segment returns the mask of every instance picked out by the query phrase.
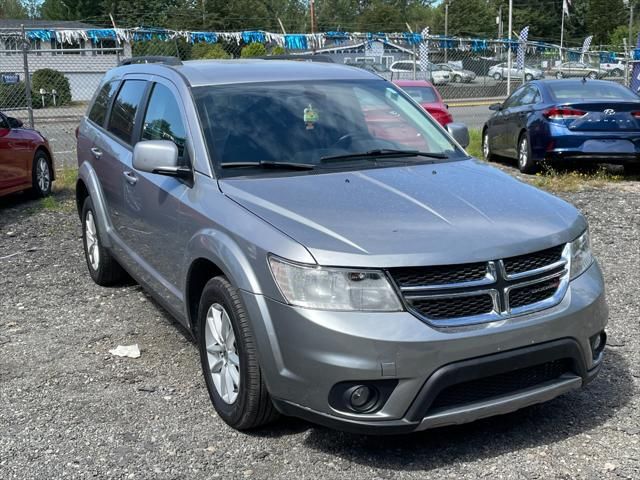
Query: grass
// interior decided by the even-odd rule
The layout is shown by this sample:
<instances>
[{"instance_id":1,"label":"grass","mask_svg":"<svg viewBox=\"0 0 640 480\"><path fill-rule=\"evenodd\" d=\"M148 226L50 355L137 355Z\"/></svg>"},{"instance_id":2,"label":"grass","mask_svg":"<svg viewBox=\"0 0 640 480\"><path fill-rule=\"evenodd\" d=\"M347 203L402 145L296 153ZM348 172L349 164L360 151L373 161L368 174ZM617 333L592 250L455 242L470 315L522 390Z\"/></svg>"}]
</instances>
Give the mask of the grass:
<instances>
[{"instance_id":1,"label":"grass","mask_svg":"<svg viewBox=\"0 0 640 480\"><path fill-rule=\"evenodd\" d=\"M582 170L574 169L560 170L547 166L535 176L525 176L522 178L537 187L546 190L554 192L569 192L578 191L587 188L602 188L609 184L622 181L626 178L621 175L611 173L603 167L596 170ZM480 129L473 129L469 131L470 139L470 143L466 150L471 155L479 159L483 159L482 150L482 135Z\"/></svg>"},{"instance_id":2,"label":"grass","mask_svg":"<svg viewBox=\"0 0 640 480\"><path fill-rule=\"evenodd\" d=\"M41 199L37 208L51 211L70 212L75 209L75 203L72 195L74 191L78 173L77 169L65 168L56 171L56 179L53 185L51 195Z\"/></svg>"},{"instance_id":3,"label":"grass","mask_svg":"<svg viewBox=\"0 0 640 480\"><path fill-rule=\"evenodd\" d=\"M78 170L74 168L65 168L56 171L56 179L54 183L53 188L54 192L67 191L74 191L76 182L78 175Z\"/></svg>"}]
</instances>

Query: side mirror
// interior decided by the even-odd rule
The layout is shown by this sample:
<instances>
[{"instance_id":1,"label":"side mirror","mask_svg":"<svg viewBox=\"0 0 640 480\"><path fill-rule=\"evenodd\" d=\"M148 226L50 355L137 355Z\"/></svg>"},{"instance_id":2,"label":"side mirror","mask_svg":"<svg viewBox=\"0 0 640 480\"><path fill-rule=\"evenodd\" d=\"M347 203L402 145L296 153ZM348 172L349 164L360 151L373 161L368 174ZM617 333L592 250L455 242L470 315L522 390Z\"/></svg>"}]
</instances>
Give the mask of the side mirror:
<instances>
[{"instance_id":1,"label":"side mirror","mask_svg":"<svg viewBox=\"0 0 640 480\"><path fill-rule=\"evenodd\" d=\"M498 111L502 110L502 104L500 103L494 103L489 106L489 110L494 111Z\"/></svg>"},{"instance_id":2,"label":"side mirror","mask_svg":"<svg viewBox=\"0 0 640 480\"><path fill-rule=\"evenodd\" d=\"M22 128L23 126L23 122L20 120L13 117L7 117L7 120L11 128Z\"/></svg>"},{"instance_id":3,"label":"side mirror","mask_svg":"<svg viewBox=\"0 0 640 480\"><path fill-rule=\"evenodd\" d=\"M178 163L178 148L173 142L166 140L149 140L139 142L135 145L133 153L133 167L137 170L156 174L188 179L192 178L192 174L191 169L179 166Z\"/></svg>"},{"instance_id":4,"label":"side mirror","mask_svg":"<svg viewBox=\"0 0 640 480\"><path fill-rule=\"evenodd\" d=\"M455 123L450 123L445 127L449 133L462 147L466 149L470 142L469 132L467 126L462 123Z\"/></svg>"}]
</instances>

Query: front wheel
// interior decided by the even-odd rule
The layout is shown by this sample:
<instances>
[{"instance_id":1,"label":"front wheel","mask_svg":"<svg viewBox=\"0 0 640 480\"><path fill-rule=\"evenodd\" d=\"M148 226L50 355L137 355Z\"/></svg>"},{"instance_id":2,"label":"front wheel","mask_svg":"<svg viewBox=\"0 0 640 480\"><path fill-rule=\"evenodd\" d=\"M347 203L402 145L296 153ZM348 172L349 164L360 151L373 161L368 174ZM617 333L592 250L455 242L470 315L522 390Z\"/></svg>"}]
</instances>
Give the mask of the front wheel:
<instances>
[{"instance_id":1,"label":"front wheel","mask_svg":"<svg viewBox=\"0 0 640 480\"><path fill-rule=\"evenodd\" d=\"M225 277L219 276L212 279L205 285L200 301L198 313L198 342L203 372L207 389L215 410L225 423L238 430L246 430L259 427L272 421L278 416L265 385L257 356L256 343L249 326L249 319L237 289L233 287Z\"/></svg>"},{"instance_id":2,"label":"front wheel","mask_svg":"<svg viewBox=\"0 0 640 480\"><path fill-rule=\"evenodd\" d=\"M502 75L498 72L497 72L493 74L493 78L497 81L500 81L502 79Z\"/></svg>"},{"instance_id":3,"label":"front wheel","mask_svg":"<svg viewBox=\"0 0 640 480\"><path fill-rule=\"evenodd\" d=\"M612 73L613 76L621 76L623 75L623 71L617 68L613 70Z\"/></svg>"},{"instance_id":4,"label":"front wheel","mask_svg":"<svg viewBox=\"0 0 640 480\"><path fill-rule=\"evenodd\" d=\"M462 77L459 75L455 75L453 78L453 82L456 83L461 83L462 81Z\"/></svg>"},{"instance_id":5,"label":"front wheel","mask_svg":"<svg viewBox=\"0 0 640 480\"><path fill-rule=\"evenodd\" d=\"M35 154L32 166L32 184L31 193L36 197L45 197L51 194L52 182L52 171L50 159L43 151L40 150Z\"/></svg>"},{"instance_id":6,"label":"front wheel","mask_svg":"<svg viewBox=\"0 0 640 480\"><path fill-rule=\"evenodd\" d=\"M525 77L525 81L529 82L529 81L533 80L533 75L531 74L526 74Z\"/></svg>"},{"instance_id":7,"label":"front wheel","mask_svg":"<svg viewBox=\"0 0 640 480\"><path fill-rule=\"evenodd\" d=\"M491 152L489 141L489 137L488 128L484 130L482 140L482 145L483 157L485 161L492 161L494 157L492 153Z\"/></svg>"},{"instance_id":8,"label":"front wheel","mask_svg":"<svg viewBox=\"0 0 640 480\"><path fill-rule=\"evenodd\" d=\"M518 147L518 167L521 172L527 174L531 174L536 173L537 169L537 164L532 158L530 145L527 133L523 132L519 138Z\"/></svg>"},{"instance_id":9,"label":"front wheel","mask_svg":"<svg viewBox=\"0 0 640 480\"><path fill-rule=\"evenodd\" d=\"M588 78L592 79L596 79L598 75L597 72L593 71L591 71L590 73L589 71Z\"/></svg>"},{"instance_id":10,"label":"front wheel","mask_svg":"<svg viewBox=\"0 0 640 480\"><path fill-rule=\"evenodd\" d=\"M562 79L564 76L565 75L561 72L557 72L555 75L556 78L558 79Z\"/></svg>"}]
</instances>

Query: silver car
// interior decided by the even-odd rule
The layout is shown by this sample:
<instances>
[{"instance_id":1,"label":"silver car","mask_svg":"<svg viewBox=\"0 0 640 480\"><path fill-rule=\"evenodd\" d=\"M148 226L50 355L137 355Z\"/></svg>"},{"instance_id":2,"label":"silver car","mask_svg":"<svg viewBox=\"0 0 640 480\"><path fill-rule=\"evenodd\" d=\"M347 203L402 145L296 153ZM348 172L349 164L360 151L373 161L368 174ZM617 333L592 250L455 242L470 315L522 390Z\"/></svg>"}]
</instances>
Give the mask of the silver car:
<instances>
[{"instance_id":1,"label":"silver car","mask_svg":"<svg viewBox=\"0 0 640 480\"><path fill-rule=\"evenodd\" d=\"M524 81L530 81L536 79L540 79L544 78L544 74L541 69L525 65L523 69L518 69L514 61L511 68L511 73L510 77L513 79L521 79L524 77ZM508 63L504 62L493 66L489 68L487 75L498 81L505 80L508 78Z\"/></svg>"},{"instance_id":2,"label":"silver car","mask_svg":"<svg viewBox=\"0 0 640 480\"><path fill-rule=\"evenodd\" d=\"M392 80L403 80L412 79L412 75L415 67L416 75L416 79L429 81L435 85L443 85L448 83L452 79L450 72L441 68L434 64L428 63L425 72L419 62L407 61L396 61L390 65L389 70L392 74Z\"/></svg>"},{"instance_id":3,"label":"silver car","mask_svg":"<svg viewBox=\"0 0 640 480\"><path fill-rule=\"evenodd\" d=\"M448 71L452 82L457 83L469 83L475 81L476 75L474 72L455 65L449 64L436 64L437 68L444 71Z\"/></svg>"},{"instance_id":4,"label":"silver car","mask_svg":"<svg viewBox=\"0 0 640 480\"><path fill-rule=\"evenodd\" d=\"M559 79L569 77L585 77L593 79L596 79L608 72L602 71L597 67L581 62L565 62L550 69L549 73Z\"/></svg>"},{"instance_id":5,"label":"silver car","mask_svg":"<svg viewBox=\"0 0 640 480\"><path fill-rule=\"evenodd\" d=\"M281 413L356 432L398 433L462 423L540 403L583 386L597 375L603 358L607 312L602 274L591 252L586 219L568 203L525 184L465 153L469 133L459 124L449 124L450 135L403 91L373 73L335 64L253 60L153 63L130 62L107 73L78 129L78 179L76 192L88 272L98 285L112 285L131 275L196 338L207 391L219 417L235 429L246 430L267 424Z\"/></svg>"}]
</instances>

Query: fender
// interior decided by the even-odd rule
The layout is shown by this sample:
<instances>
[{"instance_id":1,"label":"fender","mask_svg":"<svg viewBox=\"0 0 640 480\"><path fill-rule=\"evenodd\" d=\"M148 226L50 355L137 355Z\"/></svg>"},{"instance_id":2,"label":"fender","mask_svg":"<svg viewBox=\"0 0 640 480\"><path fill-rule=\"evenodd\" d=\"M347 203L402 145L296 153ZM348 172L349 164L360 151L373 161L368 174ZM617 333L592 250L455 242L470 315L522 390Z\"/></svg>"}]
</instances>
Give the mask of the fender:
<instances>
[{"instance_id":1,"label":"fender","mask_svg":"<svg viewBox=\"0 0 640 480\"><path fill-rule=\"evenodd\" d=\"M113 232L113 227L106 212L104 196L101 186L96 173L92 166L85 160L81 165L78 172L78 178L83 181L88 191L94 207L96 220L98 224L98 231L100 236L100 240L103 246L110 249L113 245L111 238Z\"/></svg>"}]
</instances>

